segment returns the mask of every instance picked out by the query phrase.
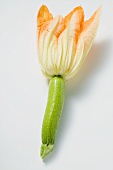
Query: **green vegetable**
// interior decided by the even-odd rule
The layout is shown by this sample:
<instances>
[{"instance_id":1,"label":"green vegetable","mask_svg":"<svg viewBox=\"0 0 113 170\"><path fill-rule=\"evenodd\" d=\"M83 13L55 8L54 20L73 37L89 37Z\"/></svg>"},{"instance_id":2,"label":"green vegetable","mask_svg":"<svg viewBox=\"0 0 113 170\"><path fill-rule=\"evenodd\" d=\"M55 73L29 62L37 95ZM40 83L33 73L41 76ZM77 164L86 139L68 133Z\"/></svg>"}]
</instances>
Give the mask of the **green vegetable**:
<instances>
[{"instance_id":1,"label":"green vegetable","mask_svg":"<svg viewBox=\"0 0 113 170\"><path fill-rule=\"evenodd\" d=\"M43 158L53 150L54 146L55 139L58 125L60 120L60 118L62 114L63 107L64 101L64 94L65 84L63 78L59 76L56 76L52 78L50 82L49 89L48 100L44 117L43 121L42 130L42 140L41 153L40 153L42 158Z\"/></svg>"}]
</instances>

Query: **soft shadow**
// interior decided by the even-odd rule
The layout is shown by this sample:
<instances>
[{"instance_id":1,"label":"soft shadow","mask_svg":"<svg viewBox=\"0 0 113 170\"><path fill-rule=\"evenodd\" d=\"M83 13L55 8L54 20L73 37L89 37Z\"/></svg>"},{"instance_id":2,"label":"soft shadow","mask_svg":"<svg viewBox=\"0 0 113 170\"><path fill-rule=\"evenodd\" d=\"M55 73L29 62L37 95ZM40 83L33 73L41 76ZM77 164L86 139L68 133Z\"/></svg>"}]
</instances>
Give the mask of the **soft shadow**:
<instances>
[{"instance_id":1,"label":"soft shadow","mask_svg":"<svg viewBox=\"0 0 113 170\"><path fill-rule=\"evenodd\" d=\"M87 94L87 90L88 92L91 88L91 82L102 69L104 68L105 62L107 62L108 58L108 54L111 48L111 40L107 40L102 42L93 44L93 45L83 65L81 69L75 77L67 82L66 86L67 90L68 96L73 97L79 96L85 94Z\"/></svg>"},{"instance_id":2,"label":"soft shadow","mask_svg":"<svg viewBox=\"0 0 113 170\"><path fill-rule=\"evenodd\" d=\"M56 158L61 151L61 146L64 144L61 142L65 142L64 139L68 130L68 128L70 125L73 119L73 115L72 110L73 107L71 102L73 97L76 99L78 97L82 97L88 93L91 88L91 82L98 72L103 68L105 63L108 58L107 54L111 47L111 43L110 39L108 42L106 39L106 41L98 43L93 44L93 45L88 55L86 60L78 74L73 79L69 80L66 84L66 96L63 113L59 126L56 138L54 149L44 160L45 165L47 165L49 161L51 161ZM76 105L76 101L75 100L75 103Z\"/></svg>"}]
</instances>

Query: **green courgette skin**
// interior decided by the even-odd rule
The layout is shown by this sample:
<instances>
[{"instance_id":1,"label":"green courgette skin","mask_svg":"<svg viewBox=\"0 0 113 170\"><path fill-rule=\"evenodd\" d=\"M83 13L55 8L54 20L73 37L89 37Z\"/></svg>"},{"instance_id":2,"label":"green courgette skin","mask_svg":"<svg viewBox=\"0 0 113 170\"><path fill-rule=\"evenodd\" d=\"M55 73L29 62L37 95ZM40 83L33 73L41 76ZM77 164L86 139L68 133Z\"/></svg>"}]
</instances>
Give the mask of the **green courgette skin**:
<instances>
[{"instance_id":1,"label":"green courgette skin","mask_svg":"<svg viewBox=\"0 0 113 170\"><path fill-rule=\"evenodd\" d=\"M49 153L53 150L55 140L57 129L60 119L60 118L62 114L64 102L65 84L64 80L59 76L56 76L52 78L50 82L49 87L48 99L45 113L43 121L42 130L42 140L41 153L41 157L43 158Z\"/></svg>"}]
</instances>

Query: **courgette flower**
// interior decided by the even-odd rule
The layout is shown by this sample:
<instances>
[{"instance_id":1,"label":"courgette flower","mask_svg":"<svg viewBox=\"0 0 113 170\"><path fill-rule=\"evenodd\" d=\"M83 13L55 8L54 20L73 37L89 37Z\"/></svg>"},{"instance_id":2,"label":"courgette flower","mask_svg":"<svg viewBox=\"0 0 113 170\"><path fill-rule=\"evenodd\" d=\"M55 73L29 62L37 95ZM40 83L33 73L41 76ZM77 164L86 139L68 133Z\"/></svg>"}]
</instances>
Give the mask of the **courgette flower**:
<instances>
[{"instance_id":1,"label":"courgette flower","mask_svg":"<svg viewBox=\"0 0 113 170\"><path fill-rule=\"evenodd\" d=\"M41 155L42 159L53 150L57 129L63 109L65 94L65 82L75 76L81 67L90 49L95 37L98 28L100 17L101 11L101 7L99 7L89 20L84 21L84 13L83 9L80 5L72 10L67 16L63 17L59 15L54 18L45 5L42 5L38 12L37 19L37 25L38 55L40 64L43 72L46 77L50 79L48 98L48 100L43 121L42 130L42 136Z\"/></svg>"},{"instance_id":2,"label":"courgette flower","mask_svg":"<svg viewBox=\"0 0 113 170\"><path fill-rule=\"evenodd\" d=\"M62 76L64 80L67 80L71 78L76 75L84 61L90 49L95 37L99 23L101 11L101 7L100 6L89 20L84 21L84 12L83 7L79 6L75 8L66 16L64 18L60 15L59 15L54 18L45 5L42 5L39 11L37 16L38 44L38 53L39 61L41 65L41 68L43 72L47 77L51 79L53 76L58 75Z\"/></svg>"}]
</instances>

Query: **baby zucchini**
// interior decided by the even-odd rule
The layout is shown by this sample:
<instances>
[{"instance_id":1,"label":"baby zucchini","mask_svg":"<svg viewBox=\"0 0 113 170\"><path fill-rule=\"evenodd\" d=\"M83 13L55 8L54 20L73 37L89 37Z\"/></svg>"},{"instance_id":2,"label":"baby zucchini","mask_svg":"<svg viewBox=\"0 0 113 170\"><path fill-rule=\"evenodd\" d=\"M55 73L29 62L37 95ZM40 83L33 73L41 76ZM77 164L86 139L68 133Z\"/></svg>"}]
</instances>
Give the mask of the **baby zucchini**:
<instances>
[{"instance_id":1,"label":"baby zucchini","mask_svg":"<svg viewBox=\"0 0 113 170\"><path fill-rule=\"evenodd\" d=\"M42 127L42 141L41 152L40 154L42 158L43 158L53 150L54 146L55 139L57 128L59 123L63 108L64 100L64 94L65 84L63 78L59 76L55 76L50 80L49 89L48 100L44 117Z\"/></svg>"}]
</instances>

